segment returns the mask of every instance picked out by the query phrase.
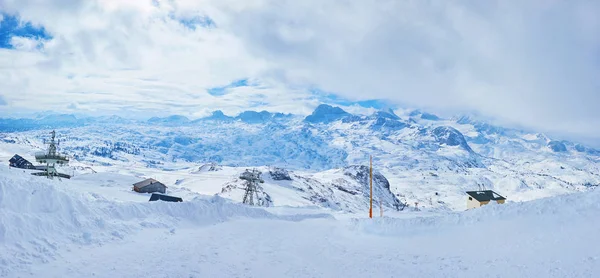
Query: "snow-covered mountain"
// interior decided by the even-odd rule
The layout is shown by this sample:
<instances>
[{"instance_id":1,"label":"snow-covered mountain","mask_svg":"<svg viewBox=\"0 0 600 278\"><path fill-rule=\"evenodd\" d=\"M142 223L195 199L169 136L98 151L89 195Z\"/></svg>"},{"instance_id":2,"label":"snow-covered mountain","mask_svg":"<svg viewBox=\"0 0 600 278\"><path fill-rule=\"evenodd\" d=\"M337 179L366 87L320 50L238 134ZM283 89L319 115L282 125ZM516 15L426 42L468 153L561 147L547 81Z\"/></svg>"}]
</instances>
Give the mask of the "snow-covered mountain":
<instances>
[{"instance_id":1,"label":"snow-covered mountain","mask_svg":"<svg viewBox=\"0 0 600 278\"><path fill-rule=\"evenodd\" d=\"M228 116L218 110L209 117L193 120L180 116L135 121L112 117L79 119L71 115L48 116L40 119L0 119L1 140L5 143L4 152L16 145L27 146L32 152L40 148L49 128L56 128L61 137L63 151L73 156L75 160L90 166L146 167L167 171L181 169L183 165L201 165L208 163L233 167L277 167L318 176L318 172L341 171L346 167L354 165L368 165L369 154L374 156L374 168L388 180L392 194L412 206L417 202L420 208L448 208L458 210L465 209L464 191L486 187L507 196L509 201L520 201L577 191L584 191L600 184L600 152L592 148L540 134L499 127L465 116L446 119L421 111L396 112L389 110L379 111L370 115L353 115L338 107L322 105L307 117L275 113L247 111L236 116ZM279 187L265 188L268 195L278 188L290 187L304 190L296 190L298 196L321 196L334 185L323 176L310 193L302 182L273 182ZM328 208L347 198L338 198L336 193L327 195ZM359 196L364 193L362 182L349 185L348 191L357 190ZM229 186L234 194L232 180L226 180L221 188ZM55 117L56 123L46 120Z\"/></svg>"}]
</instances>

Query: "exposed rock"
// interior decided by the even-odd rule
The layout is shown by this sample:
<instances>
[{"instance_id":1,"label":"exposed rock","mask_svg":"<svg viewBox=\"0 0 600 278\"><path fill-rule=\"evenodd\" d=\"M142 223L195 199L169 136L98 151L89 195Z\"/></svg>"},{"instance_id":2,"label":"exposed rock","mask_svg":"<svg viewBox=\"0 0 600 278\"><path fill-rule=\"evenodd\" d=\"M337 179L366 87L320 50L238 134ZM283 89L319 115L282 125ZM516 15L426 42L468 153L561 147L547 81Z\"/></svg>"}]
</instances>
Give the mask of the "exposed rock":
<instances>
[{"instance_id":1,"label":"exposed rock","mask_svg":"<svg viewBox=\"0 0 600 278\"><path fill-rule=\"evenodd\" d=\"M559 141L550 141L548 144L548 146L552 151L557 152L567 152L567 148L565 144Z\"/></svg>"},{"instance_id":2,"label":"exposed rock","mask_svg":"<svg viewBox=\"0 0 600 278\"><path fill-rule=\"evenodd\" d=\"M377 200L394 208L397 210L403 210L406 206L406 204L401 202L390 190L390 183L386 177L377 171L373 171L373 193ZM369 188L370 184L369 180L370 176L370 171L368 166L360 165L353 165L344 168L344 175L356 180L362 187L362 193L365 197L369 195ZM343 184L335 186L337 189L353 195L361 194L349 188L345 188Z\"/></svg>"},{"instance_id":3,"label":"exposed rock","mask_svg":"<svg viewBox=\"0 0 600 278\"><path fill-rule=\"evenodd\" d=\"M470 152L473 152L469 145L467 143L462 133L455 129L451 127L445 126L441 126L436 128L432 131L432 135L435 137L436 141L440 144L444 144L450 146L460 146L464 149Z\"/></svg>"},{"instance_id":4,"label":"exposed rock","mask_svg":"<svg viewBox=\"0 0 600 278\"><path fill-rule=\"evenodd\" d=\"M275 180L279 181L280 180L292 180L292 179L289 173L286 169L274 167L269 170L269 173L272 179Z\"/></svg>"},{"instance_id":5,"label":"exposed rock","mask_svg":"<svg viewBox=\"0 0 600 278\"><path fill-rule=\"evenodd\" d=\"M216 163L209 163L203 165L198 168L198 171L202 172L206 171L210 172L214 172L222 170L222 166L221 166Z\"/></svg>"}]
</instances>

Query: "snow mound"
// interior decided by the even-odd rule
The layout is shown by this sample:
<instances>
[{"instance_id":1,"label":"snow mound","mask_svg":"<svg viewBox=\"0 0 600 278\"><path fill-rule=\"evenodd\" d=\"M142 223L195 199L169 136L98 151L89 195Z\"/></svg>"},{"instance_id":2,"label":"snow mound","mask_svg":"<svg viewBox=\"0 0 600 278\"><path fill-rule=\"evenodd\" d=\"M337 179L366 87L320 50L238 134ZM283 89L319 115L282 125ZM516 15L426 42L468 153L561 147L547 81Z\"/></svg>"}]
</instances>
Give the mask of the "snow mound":
<instances>
[{"instance_id":1,"label":"snow mound","mask_svg":"<svg viewBox=\"0 0 600 278\"><path fill-rule=\"evenodd\" d=\"M152 228L172 229L181 224L205 226L241 218L248 218L299 221L310 218L324 218L332 216L326 214L278 216L264 210L233 203L220 197L199 197L182 203L156 202L143 203L110 201L98 194L73 192L68 186L56 180L48 180L2 169L0 177L0 276L4 276L12 269L35 263L47 262L57 256L57 249L65 244L98 245L124 238L143 229Z\"/></svg>"},{"instance_id":2,"label":"snow mound","mask_svg":"<svg viewBox=\"0 0 600 278\"><path fill-rule=\"evenodd\" d=\"M497 204L489 205L463 212L455 212L433 217L421 217L406 219L388 218L388 217L369 219L353 219L351 228L369 233L390 236L396 236L408 233L415 234L434 233L441 228L445 228L474 225L480 223L501 223L505 222L522 223L529 223L526 225L533 225L538 222L549 223L557 223L566 219L592 221L597 218L597 213L600 209L600 190L593 190L588 192L576 193L524 202L509 202L503 205Z\"/></svg>"}]
</instances>

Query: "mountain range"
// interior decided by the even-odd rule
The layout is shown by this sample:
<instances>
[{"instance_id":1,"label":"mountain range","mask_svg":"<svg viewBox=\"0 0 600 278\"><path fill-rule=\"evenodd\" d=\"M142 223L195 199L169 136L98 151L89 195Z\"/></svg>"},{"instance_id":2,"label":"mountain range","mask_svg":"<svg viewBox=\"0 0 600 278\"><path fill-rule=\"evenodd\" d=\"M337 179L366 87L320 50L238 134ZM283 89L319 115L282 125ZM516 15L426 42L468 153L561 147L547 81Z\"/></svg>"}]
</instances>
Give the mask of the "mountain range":
<instances>
[{"instance_id":1,"label":"mountain range","mask_svg":"<svg viewBox=\"0 0 600 278\"><path fill-rule=\"evenodd\" d=\"M493 189L508 197L508 201L523 201L571 192L588 190L600 184L600 152L593 148L572 142L548 137L543 134L496 126L467 116L458 116L448 119L419 110L404 112L381 110L369 115L355 115L338 107L322 104L306 117L279 113L247 111L231 117L218 110L207 117L193 120L177 115L140 121L115 117L76 117L72 115L49 115L34 119L0 119L1 140L8 144L27 144L32 150L43 148L42 143L50 128L57 129L62 141L61 149L78 161L95 165L114 166L135 164L166 171L174 169L181 165L213 163L225 166L238 167L268 166L314 173L356 165L368 165L369 156L373 156L374 166L389 182L391 192L412 205L458 209L464 208L464 190Z\"/></svg>"}]
</instances>

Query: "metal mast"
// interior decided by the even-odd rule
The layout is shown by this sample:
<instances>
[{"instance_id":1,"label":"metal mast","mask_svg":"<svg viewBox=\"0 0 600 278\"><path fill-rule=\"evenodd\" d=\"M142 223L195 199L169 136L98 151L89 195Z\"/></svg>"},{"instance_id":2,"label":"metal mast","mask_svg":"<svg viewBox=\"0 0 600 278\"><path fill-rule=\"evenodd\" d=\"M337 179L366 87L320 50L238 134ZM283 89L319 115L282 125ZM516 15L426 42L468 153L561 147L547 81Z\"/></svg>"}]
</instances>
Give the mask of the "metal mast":
<instances>
[{"instance_id":1,"label":"metal mast","mask_svg":"<svg viewBox=\"0 0 600 278\"><path fill-rule=\"evenodd\" d=\"M243 200L243 204L254 205L254 197L257 193L258 183L264 183L264 180L260 178L261 173L255 169L251 171L247 169L245 172L240 175L240 179L245 180L246 182L246 186ZM257 198L258 200L258 195Z\"/></svg>"},{"instance_id":2,"label":"metal mast","mask_svg":"<svg viewBox=\"0 0 600 278\"><path fill-rule=\"evenodd\" d=\"M39 174L34 172L35 175L41 175L49 177L47 178L52 178L55 176L70 178L68 175L58 173L56 169L56 165L66 165L69 161L68 156L57 153L57 144L55 141L56 133L54 130L50 133L52 136L49 145L47 153L40 152L35 154L36 161L39 163L46 164L45 171Z\"/></svg>"}]
</instances>

